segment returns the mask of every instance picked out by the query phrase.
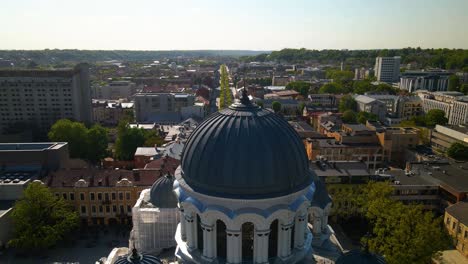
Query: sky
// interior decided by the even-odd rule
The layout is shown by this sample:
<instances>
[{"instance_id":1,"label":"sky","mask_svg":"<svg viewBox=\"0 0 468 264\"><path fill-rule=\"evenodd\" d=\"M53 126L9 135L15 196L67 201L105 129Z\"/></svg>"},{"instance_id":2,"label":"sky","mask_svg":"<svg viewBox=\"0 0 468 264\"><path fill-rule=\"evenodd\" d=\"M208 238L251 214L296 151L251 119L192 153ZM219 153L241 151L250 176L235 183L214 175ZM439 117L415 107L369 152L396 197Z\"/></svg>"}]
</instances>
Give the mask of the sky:
<instances>
[{"instance_id":1,"label":"sky","mask_svg":"<svg viewBox=\"0 0 468 264\"><path fill-rule=\"evenodd\" d=\"M229 49L252 50L278 50L284 48L333 49L377 49L410 47L433 48L468 48L468 0L282 0L98 0L0 0L0 49L86 49L169 50Z\"/></svg>"}]
</instances>

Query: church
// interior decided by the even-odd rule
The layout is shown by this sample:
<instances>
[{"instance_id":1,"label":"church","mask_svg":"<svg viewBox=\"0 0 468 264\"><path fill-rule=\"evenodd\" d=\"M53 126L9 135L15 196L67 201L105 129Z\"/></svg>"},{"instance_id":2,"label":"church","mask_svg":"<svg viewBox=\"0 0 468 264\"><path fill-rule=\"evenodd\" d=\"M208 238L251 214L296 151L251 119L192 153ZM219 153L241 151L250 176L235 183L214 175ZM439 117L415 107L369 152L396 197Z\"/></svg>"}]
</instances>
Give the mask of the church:
<instances>
[{"instance_id":1,"label":"church","mask_svg":"<svg viewBox=\"0 0 468 264\"><path fill-rule=\"evenodd\" d=\"M181 164L174 174L157 181L149 191L143 192L134 209L134 229L130 238L132 253L121 256L114 250L105 263L116 263L115 259L129 263L159 263L150 255L140 254L135 250L150 254L156 254L163 248L156 248L155 238L159 235L158 221L140 221L138 211L147 208L146 214L154 214L149 219L160 219L159 214L166 214L176 221L174 225L165 224L164 230L172 229L173 243L176 247L175 254L178 263L322 263L333 263L341 256L340 246L327 222L332 200L326 191L325 186L309 168L304 146L296 131L280 116L251 102L244 90L241 100L210 116L195 129L186 142L181 159ZM325 249L327 257L320 255ZM141 262L131 262L132 258ZM172 244L168 241L167 248Z\"/></svg>"}]
</instances>

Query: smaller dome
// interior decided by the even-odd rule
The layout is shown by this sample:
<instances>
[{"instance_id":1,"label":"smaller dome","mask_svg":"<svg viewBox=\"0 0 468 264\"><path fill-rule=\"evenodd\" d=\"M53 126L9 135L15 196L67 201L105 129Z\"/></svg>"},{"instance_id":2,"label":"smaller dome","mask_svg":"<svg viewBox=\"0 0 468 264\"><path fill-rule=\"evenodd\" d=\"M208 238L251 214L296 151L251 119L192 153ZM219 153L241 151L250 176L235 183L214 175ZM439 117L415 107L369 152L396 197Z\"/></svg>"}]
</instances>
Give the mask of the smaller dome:
<instances>
[{"instance_id":1,"label":"smaller dome","mask_svg":"<svg viewBox=\"0 0 468 264\"><path fill-rule=\"evenodd\" d=\"M177 197L173 191L173 187L174 179L171 175L167 175L162 177L155 181L151 188L150 193L150 201L155 207L160 208L176 208L178 203Z\"/></svg>"},{"instance_id":2,"label":"smaller dome","mask_svg":"<svg viewBox=\"0 0 468 264\"><path fill-rule=\"evenodd\" d=\"M146 254L142 254L138 253L136 249L133 249L131 254L126 255L118 258L114 263L115 264L162 264L162 261L158 258L154 256Z\"/></svg>"},{"instance_id":3,"label":"smaller dome","mask_svg":"<svg viewBox=\"0 0 468 264\"><path fill-rule=\"evenodd\" d=\"M335 264L386 264L384 258L378 255L371 253L366 250L360 251L362 250L352 250L348 252L339 257Z\"/></svg>"}]
</instances>

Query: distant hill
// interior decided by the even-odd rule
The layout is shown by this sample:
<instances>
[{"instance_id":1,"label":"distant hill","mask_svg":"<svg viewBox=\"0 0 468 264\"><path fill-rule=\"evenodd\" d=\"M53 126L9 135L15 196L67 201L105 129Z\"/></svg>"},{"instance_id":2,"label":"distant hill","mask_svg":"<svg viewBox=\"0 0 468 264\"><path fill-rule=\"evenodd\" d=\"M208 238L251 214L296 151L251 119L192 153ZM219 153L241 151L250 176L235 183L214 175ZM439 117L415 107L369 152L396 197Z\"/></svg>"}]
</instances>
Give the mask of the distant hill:
<instances>
[{"instance_id":1,"label":"distant hill","mask_svg":"<svg viewBox=\"0 0 468 264\"><path fill-rule=\"evenodd\" d=\"M18 63L31 60L39 64L54 64L66 62L93 62L114 60L133 61L144 61L159 60L165 58L175 58L180 56L185 57L199 58L222 57L256 56L256 55L270 52L262 51L240 50L182 50L160 51L143 51L121 50L71 50L47 49L45 50L0 50L0 58L7 60L11 60Z\"/></svg>"}]
</instances>

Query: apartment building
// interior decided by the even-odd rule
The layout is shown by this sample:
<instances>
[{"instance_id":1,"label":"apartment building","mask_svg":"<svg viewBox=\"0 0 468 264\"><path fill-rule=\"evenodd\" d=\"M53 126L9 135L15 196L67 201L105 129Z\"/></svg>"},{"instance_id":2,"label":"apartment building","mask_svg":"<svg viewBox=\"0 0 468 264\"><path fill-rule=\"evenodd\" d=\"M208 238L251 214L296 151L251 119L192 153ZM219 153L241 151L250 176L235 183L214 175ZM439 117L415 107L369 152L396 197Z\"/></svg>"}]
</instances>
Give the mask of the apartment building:
<instances>
[{"instance_id":1,"label":"apartment building","mask_svg":"<svg viewBox=\"0 0 468 264\"><path fill-rule=\"evenodd\" d=\"M385 82L389 83L398 82L400 73L400 62L401 58L396 56L394 57L378 57L376 58L375 69L375 74L377 78L377 81L381 82Z\"/></svg>"},{"instance_id":2,"label":"apartment building","mask_svg":"<svg viewBox=\"0 0 468 264\"><path fill-rule=\"evenodd\" d=\"M444 219L444 223L447 230L449 234L453 237L454 241L454 246L464 257L468 258L468 202L460 202L447 208L445 212Z\"/></svg>"},{"instance_id":3,"label":"apartment building","mask_svg":"<svg viewBox=\"0 0 468 264\"><path fill-rule=\"evenodd\" d=\"M89 81L89 66L86 64L80 64L72 69L48 70L0 70L0 133L6 133L19 124L26 124L31 125L42 131L46 131L58 120L64 118L73 119L81 122L92 123L91 96L91 91Z\"/></svg>"},{"instance_id":4,"label":"apartment building","mask_svg":"<svg viewBox=\"0 0 468 264\"><path fill-rule=\"evenodd\" d=\"M93 99L92 102L93 118L93 122L100 124L104 126L114 126L118 124L123 118L129 115L133 116L134 102L123 102L112 100L101 100Z\"/></svg>"},{"instance_id":5,"label":"apartment building","mask_svg":"<svg viewBox=\"0 0 468 264\"><path fill-rule=\"evenodd\" d=\"M440 91L447 91L449 77L451 73L444 71L406 71L401 74L399 88L410 92L414 92L417 90Z\"/></svg>"},{"instance_id":6,"label":"apartment building","mask_svg":"<svg viewBox=\"0 0 468 264\"><path fill-rule=\"evenodd\" d=\"M100 99L105 99L116 100L125 98L126 99L130 99L136 92L136 84L130 81L112 81L108 85L95 87L95 93L93 98Z\"/></svg>"},{"instance_id":7,"label":"apartment building","mask_svg":"<svg viewBox=\"0 0 468 264\"><path fill-rule=\"evenodd\" d=\"M458 125L460 124L462 125L468 123L468 97L459 92L436 92L420 91L416 94L422 99L423 103L423 110L426 114L430 109L439 109L444 111L448 120L448 124Z\"/></svg>"},{"instance_id":8,"label":"apartment building","mask_svg":"<svg viewBox=\"0 0 468 264\"><path fill-rule=\"evenodd\" d=\"M436 125L436 127L432 130L430 139L431 145L433 149L438 150L444 152L454 143L459 142L457 143L468 144L468 129L466 126L458 125L452 125L446 126Z\"/></svg>"},{"instance_id":9,"label":"apartment building","mask_svg":"<svg viewBox=\"0 0 468 264\"><path fill-rule=\"evenodd\" d=\"M179 123L184 119L192 117L183 115L191 115L192 111L195 113L197 109L192 109L195 103L195 96L190 94L180 93L137 93L134 98L135 104L135 118L137 122L173 123L174 124Z\"/></svg>"}]
</instances>

